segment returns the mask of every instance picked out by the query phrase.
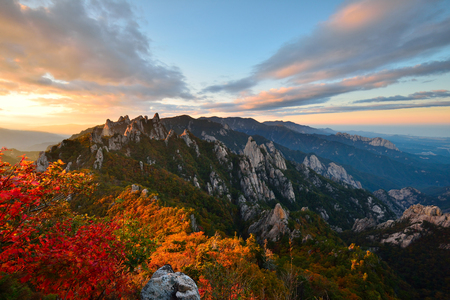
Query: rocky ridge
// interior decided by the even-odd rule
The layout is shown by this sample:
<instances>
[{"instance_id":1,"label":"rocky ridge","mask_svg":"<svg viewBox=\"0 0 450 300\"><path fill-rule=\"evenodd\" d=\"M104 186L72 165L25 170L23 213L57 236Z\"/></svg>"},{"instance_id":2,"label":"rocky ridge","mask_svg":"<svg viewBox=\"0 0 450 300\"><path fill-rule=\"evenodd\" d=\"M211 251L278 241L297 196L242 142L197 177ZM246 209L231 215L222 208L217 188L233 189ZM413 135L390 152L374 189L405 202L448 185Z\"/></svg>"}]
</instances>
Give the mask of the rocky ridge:
<instances>
[{"instance_id":1,"label":"rocky ridge","mask_svg":"<svg viewBox=\"0 0 450 300\"><path fill-rule=\"evenodd\" d=\"M389 220L378 225L373 219L366 218L356 221L352 230L356 232L361 232L365 230L372 229L387 230L385 229L395 228L395 226L399 226L400 231L388 234L383 234L379 242L398 245L404 248L408 246L413 242L417 240L422 236L428 234L428 231L424 225L424 221L440 227L450 227L450 213L443 213L439 207L435 206L424 206L420 204L410 206L407 210L405 210L402 216L396 220Z\"/></svg>"},{"instance_id":2,"label":"rocky ridge","mask_svg":"<svg viewBox=\"0 0 450 300\"><path fill-rule=\"evenodd\" d=\"M172 127L168 132L156 113L153 119L140 116L134 119L124 116L114 123L108 119L104 125L97 126L69 140L65 140L47 152L42 154L38 161L38 167L45 169L50 161L62 159L69 169L91 168L104 175L113 170L116 156L129 165L137 165L136 171L146 177L149 166L155 165L176 175L212 196L237 205L241 220L249 225L258 224L251 229L270 239L275 237L274 233L266 234L264 229L257 228L268 222L263 221L269 208L274 208L277 203L282 203L288 217L288 209L297 210L304 206L308 206L338 231L350 227L358 217L371 217L382 222L389 214L386 207L377 202L366 192L359 188L355 195L349 198L346 194L349 187L354 188L358 186L343 169L327 166L329 176L339 182L348 181L341 186L320 176L313 170L307 167L285 159L283 153L276 148L274 143L270 141L259 144L251 137L246 137L246 143L241 155L231 151L219 138L228 139L233 133L229 127L205 120L200 121L214 127L214 131L203 134L203 141L190 132L189 128L199 131L194 122L185 116L187 128L182 126ZM325 168L316 157L311 156L309 160ZM280 232L291 233L285 230ZM215 138L210 137L211 132Z\"/></svg>"},{"instance_id":3,"label":"rocky ridge","mask_svg":"<svg viewBox=\"0 0 450 300\"><path fill-rule=\"evenodd\" d=\"M369 138L357 135L351 135L347 133L343 133L340 132L336 133L336 136L340 136L353 141L358 141L366 143L372 146L379 147L384 147L393 150L399 151L399 150L393 143L389 141L379 137L373 138Z\"/></svg>"},{"instance_id":4,"label":"rocky ridge","mask_svg":"<svg viewBox=\"0 0 450 300\"><path fill-rule=\"evenodd\" d=\"M324 165L315 155L311 155L304 158L303 164L307 167L311 168L317 173L334 181L339 183L343 183L358 189L360 189L363 187L359 181L355 181L351 175L349 175L343 167L338 165L333 162L329 163L328 166Z\"/></svg>"}]
</instances>

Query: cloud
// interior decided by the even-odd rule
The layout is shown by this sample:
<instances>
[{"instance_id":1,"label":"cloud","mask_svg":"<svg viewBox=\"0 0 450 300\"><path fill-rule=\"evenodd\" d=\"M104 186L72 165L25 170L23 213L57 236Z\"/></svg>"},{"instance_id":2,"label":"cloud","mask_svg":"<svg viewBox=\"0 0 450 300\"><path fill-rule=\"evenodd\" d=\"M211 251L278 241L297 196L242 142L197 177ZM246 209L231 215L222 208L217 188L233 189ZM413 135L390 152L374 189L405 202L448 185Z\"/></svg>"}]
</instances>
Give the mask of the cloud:
<instances>
[{"instance_id":1,"label":"cloud","mask_svg":"<svg viewBox=\"0 0 450 300\"><path fill-rule=\"evenodd\" d=\"M414 93L407 96L403 96L399 95L388 97L379 97L368 99L354 101L353 103L368 103L377 102L375 103L384 102L404 101L417 100L426 100L436 98L446 98L450 97L450 91L446 90L433 90L435 91L431 91L425 92L426 91L418 92Z\"/></svg>"},{"instance_id":2,"label":"cloud","mask_svg":"<svg viewBox=\"0 0 450 300\"><path fill-rule=\"evenodd\" d=\"M255 77L261 80L268 78L277 79L290 78L292 82L301 83L307 83L322 80L331 80L363 73L370 72L393 63L405 62L418 56L431 54L445 46L450 45L450 18L439 13L444 1L410 0L366 0L348 2L326 21L318 25L311 35L297 40L282 47L271 57L255 67Z\"/></svg>"},{"instance_id":3,"label":"cloud","mask_svg":"<svg viewBox=\"0 0 450 300\"><path fill-rule=\"evenodd\" d=\"M220 85L216 85L210 86L202 90L203 93L207 92L211 92L214 93L224 91L230 93L236 93L250 88L257 84L257 82L254 78L250 77L249 77L233 81Z\"/></svg>"},{"instance_id":4,"label":"cloud","mask_svg":"<svg viewBox=\"0 0 450 300\"><path fill-rule=\"evenodd\" d=\"M300 86L279 88L260 92L258 94L236 99L233 103L212 103L204 107L214 110L233 111L235 112L246 110L267 110L282 109L288 107L302 106L327 102L331 97L355 91L365 90L369 90L387 86L399 82L401 78L424 76L450 72L450 60L445 61L438 61L416 65L416 66L400 68L391 70L385 70L365 75L351 77L336 82L326 83L317 83L305 84Z\"/></svg>"},{"instance_id":5,"label":"cloud","mask_svg":"<svg viewBox=\"0 0 450 300\"><path fill-rule=\"evenodd\" d=\"M136 105L167 97L189 99L194 99L187 86L183 75L179 69L167 66L152 57L150 45L151 41L144 35L129 4L125 1L96 0L88 1L76 1L66 0L54 1L47 7L30 8L12 0L4 0L0 12L2 23L0 27L0 86L14 92L40 94L49 94L54 93L81 103L96 101L117 105L121 104Z\"/></svg>"},{"instance_id":6,"label":"cloud","mask_svg":"<svg viewBox=\"0 0 450 300\"><path fill-rule=\"evenodd\" d=\"M436 101L432 102L412 104L380 104L361 106L334 106L322 107L302 108L294 110L287 110L278 112L281 114L290 115L294 114L299 115L321 114L332 113L336 113L351 112L362 111L385 110L404 109L419 108L442 107L450 107L450 101Z\"/></svg>"},{"instance_id":7,"label":"cloud","mask_svg":"<svg viewBox=\"0 0 450 300\"><path fill-rule=\"evenodd\" d=\"M415 59L422 60L450 45L450 19L446 1L410 0L364 0L360 1L347 1L326 21L318 24L310 35L301 37L284 45L273 55L254 67L249 77L220 85L216 85L205 88L203 92L218 92L222 91L234 93L254 87L260 82L266 80L286 80L289 87L320 82L329 82L376 72L382 69L389 69L404 65Z\"/></svg>"}]
</instances>

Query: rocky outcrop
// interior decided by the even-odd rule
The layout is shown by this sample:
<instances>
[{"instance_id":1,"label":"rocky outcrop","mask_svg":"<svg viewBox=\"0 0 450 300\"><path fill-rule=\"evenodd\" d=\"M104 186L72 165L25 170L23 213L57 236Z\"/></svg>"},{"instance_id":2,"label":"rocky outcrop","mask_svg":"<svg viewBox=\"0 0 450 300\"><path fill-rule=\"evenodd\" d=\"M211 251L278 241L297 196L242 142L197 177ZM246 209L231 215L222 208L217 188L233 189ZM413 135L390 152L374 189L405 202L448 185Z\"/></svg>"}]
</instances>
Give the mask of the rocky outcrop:
<instances>
[{"instance_id":1,"label":"rocky outcrop","mask_svg":"<svg viewBox=\"0 0 450 300\"><path fill-rule=\"evenodd\" d=\"M269 240L276 241L281 238L282 235L291 233L288 227L288 213L283 209L278 202L273 210L267 211L262 212L261 217L258 221L254 223L249 227L248 232L256 235L259 241Z\"/></svg>"},{"instance_id":2,"label":"rocky outcrop","mask_svg":"<svg viewBox=\"0 0 450 300\"><path fill-rule=\"evenodd\" d=\"M347 133L342 133L338 132L337 134L336 132L336 136L340 136L353 141L356 142L358 141L363 142L369 145L377 147L384 147L392 150L396 150L399 151L399 150L393 143L389 141L379 137L373 138L369 138L357 135L351 135Z\"/></svg>"},{"instance_id":3,"label":"rocky outcrop","mask_svg":"<svg viewBox=\"0 0 450 300\"><path fill-rule=\"evenodd\" d=\"M150 119L146 116L139 116L131 120L128 116L122 116L115 122L108 119L104 125L94 128L90 134L90 138L92 145L99 144L105 144L109 150L117 151L122 149L125 145L131 141L139 143L144 136L150 138L150 139L163 140L167 137L167 131L160 121L158 113L156 113L153 119Z\"/></svg>"},{"instance_id":4,"label":"rocky outcrop","mask_svg":"<svg viewBox=\"0 0 450 300\"><path fill-rule=\"evenodd\" d=\"M240 169L241 186L247 199L262 200L271 200L275 199L274 192L268 188L268 184L274 186L282 196L292 202L295 202L295 195L292 184L289 179L285 176L281 170L286 170L286 163L284 158L280 152L274 148L273 143L269 143L258 146L251 136L249 137L243 153L249 160L241 160L239 165Z\"/></svg>"},{"instance_id":5,"label":"rocky outcrop","mask_svg":"<svg viewBox=\"0 0 450 300\"><path fill-rule=\"evenodd\" d=\"M264 156L262 153L260 148L253 139L252 137L249 137L246 145L244 149L244 155L247 156L253 168L257 168L261 166L260 165L264 160Z\"/></svg>"},{"instance_id":6,"label":"rocky outcrop","mask_svg":"<svg viewBox=\"0 0 450 300\"><path fill-rule=\"evenodd\" d=\"M311 155L304 158L303 164L313 170L317 173L334 181L339 183L343 183L355 188L359 189L363 188L360 182L354 180L352 176L348 174L346 170L341 166L338 165L333 162L329 163L328 166L324 165L315 155Z\"/></svg>"},{"instance_id":7,"label":"rocky outcrop","mask_svg":"<svg viewBox=\"0 0 450 300\"><path fill-rule=\"evenodd\" d=\"M180 136L180 138L184 140L187 146L194 149L198 158L200 155L199 147L198 146L197 142L193 139L191 137L189 132L185 129L183 133Z\"/></svg>"},{"instance_id":8,"label":"rocky outcrop","mask_svg":"<svg viewBox=\"0 0 450 300\"><path fill-rule=\"evenodd\" d=\"M410 187L406 187L399 190L394 190L396 189L391 190L388 192L389 196L393 198L401 205L406 209L410 207L411 205L419 203L422 199L424 197L422 193L418 190L414 188Z\"/></svg>"},{"instance_id":9,"label":"rocky outcrop","mask_svg":"<svg viewBox=\"0 0 450 300\"><path fill-rule=\"evenodd\" d=\"M274 200L275 196L273 192L267 186L264 181L261 180L255 170L251 165L249 161L245 160L241 160L239 164L239 168L240 182L241 189L247 199L251 200L255 202L260 201Z\"/></svg>"},{"instance_id":10,"label":"rocky outcrop","mask_svg":"<svg viewBox=\"0 0 450 300\"><path fill-rule=\"evenodd\" d=\"M183 273L179 272L175 273L170 265L165 265L156 271L152 276L150 280L141 291L141 300L200 300L198 288L193 279Z\"/></svg>"},{"instance_id":11,"label":"rocky outcrop","mask_svg":"<svg viewBox=\"0 0 450 300\"><path fill-rule=\"evenodd\" d=\"M48 168L49 164L49 162L45 153L46 152L41 152L38 159L37 158L36 165L36 171L39 172L43 172Z\"/></svg>"},{"instance_id":12,"label":"rocky outcrop","mask_svg":"<svg viewBox=\"0 0 450 300\"><path fill-rule=\"evenodd\" d=\"M401 217L404 211L408 207L404 207L402 204L398 203L396 199L392 197L384 190L381 189L374 192L373 193L376 197L389 207L389 209L395 213L398 218Z\"/></svg>"},{"instance_id":13,"label":"rocky outcrop","mask_svg":"<svg viewBox=\"0 0 450 300\"><path fill-rule=\"evenodd\" d=\"M103 156L103 148L101 148L97 150L96 158L94 162L93 168L96 169L100 170L102 166L104 157Z\"/></svg>"},{"instance_id":14,"label":"rocky outcrop","mask_svg":"<svg viewBox=\"0 0 450 300\"><path fill-rule=\"evenodd\" d=\"M211 195L216 194L219 196L223 196L226 193L228 193L228 189L225 183L224 182L216 172L212 171L209 176L210 180L207 184L208 193Z\"/></svg>"},{"instance_id":15,"label":"rocky outcrop","mask_svg":"<svg viewBox=\"0 0 450 300\"><path fill-rule=\"evenodd\" d=\"M357 232L361 232L368 229L375 227L377 225L376 221L372 218L367 218L367 217L365 218L356 220L353 226L352 231Z\"/></svg>"},{"instance_id":16,"label":"rocky outcrop","mask_svg":"<svg viewBox=\"0 0 450 300\"><path fill-rule=\"evenodd\" d=\"M381 229L391 228L398 224L407 224L402 226L400 231L382 237L380 241L382 243L388 243L398 245L404 248L408 246L422 236L428 234L428 231L424 225L424 222L428 222L437 226L446 227L450 227L450 213L443 214L440 208L436 206L425 206L419 204L410 206L403 214L402 217L395 221L391 220L378 225L376 228Z\"/></svg>"}]
</instances>

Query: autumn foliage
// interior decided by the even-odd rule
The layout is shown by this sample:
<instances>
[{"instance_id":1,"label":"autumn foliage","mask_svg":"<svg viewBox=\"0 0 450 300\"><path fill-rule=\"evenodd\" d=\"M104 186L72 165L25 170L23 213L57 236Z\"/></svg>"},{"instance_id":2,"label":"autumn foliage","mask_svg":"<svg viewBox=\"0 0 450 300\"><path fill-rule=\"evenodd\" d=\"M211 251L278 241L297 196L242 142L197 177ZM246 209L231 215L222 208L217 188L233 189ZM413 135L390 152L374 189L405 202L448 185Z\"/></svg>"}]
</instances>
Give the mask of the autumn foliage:
<instances>
[{"instance_id":1,"label":"autumn foliage","mask_svg":"<svg viewBox=\"0 0 450 300\"><path fill-rule=\"evenodd\" d=\"M93 187L92 178L82 173L67 173L62 167L62 162L52 163L45 172L39 173L35 171L35 165L24 159L16 165L12 166L0 160L0 269L2 276L9 274L18 275L22 282L32 284L35 289L46 294L56 294L67 299L75 298L80 299L109 294L126 291L128 282L122 271L122 263L125 256L125 244L116 238L115 232L120 226L112 222L102 222L82 216L77 216L69 210L66 199L75 193L89 194Z\"/></svg>"},{"instance_id":2,"label":"autumn foliage","mask_svg":"<svg viewBox=\"0 0 450 300\"><path fill-rule=\"evenodd\" d=\"M77 214L69 206L72 197L92 197L92 192L95 187L93 177L82 172L66 172L61 161L50 164L46 172L36 173L35 165L24 159L16 165L12 166L2 161L0 156L0 284L5 277L12 276L42 295L56 295L62 299L138 299L140 291L157 269L166 264L171 264L174 270L183 272L196 280L202 300L243 299L395 299L396 279L375 255L354 245L346 247L330 231L328 226L311 212L299 212L296 217L298 230L304 235L310 234L314 240L304 243L298 238L293 240L285 236L275 243L270 241L261 246L251 234L245 240L237 234L231 237L219 232L212 236L206 234L194 225L201 217L196 209L184 207L175 201L179 206L165 207L157 194L133 192L127 187L120 193L89 201L107 208L107 216L103 218Z\"/></svg>"}]
</instances>

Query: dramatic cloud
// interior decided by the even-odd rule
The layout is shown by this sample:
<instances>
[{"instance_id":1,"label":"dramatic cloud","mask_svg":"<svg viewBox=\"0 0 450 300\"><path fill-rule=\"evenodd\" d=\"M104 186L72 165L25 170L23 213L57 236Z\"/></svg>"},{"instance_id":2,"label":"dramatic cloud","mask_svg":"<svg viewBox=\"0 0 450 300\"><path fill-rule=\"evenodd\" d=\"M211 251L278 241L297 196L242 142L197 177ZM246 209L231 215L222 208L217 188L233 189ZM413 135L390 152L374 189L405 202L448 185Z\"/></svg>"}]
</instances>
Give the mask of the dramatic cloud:
<instances>
[{"instance_id":1,"label":"dramatic cloud","mask_svg":"<svg viewBox=\"0 0 450 300\"><path fill-rule=\"evenodd\" d=\"M354 91L374 89L397 83L404 77L434 75L450 72L450 60L428 62L417 65L417 61L427 61L434 54L450 45L450 15L445 1L413 0L363 0L361 1L347 1L326 21L318 24L311 34L284 45L271 57L256 66L249 77L220 85L216 85L205 88L202 92L228 92L234 94L257 86L259 82L266 80L284 80L283 88L266 90L246 97L240 97L232 103L213 103L208 106L213 109L223 109L227 111L258 110L270 110L327 102L331 97Z\"/></svg>"},{"instance_id":2,"label":"dramatic cloud","mask_svg":"<svg viewBox=\"0 0 450 300\"><path fill-rule=\"evenodd\" d=\"M290 78L294 82L303 83L340 78L370 72L393 63L404 62L421 55L428 55L450 44L450 16L438 14L442 4L445 5L444 1L412 0L366 0L348 2L327 21L320 24L312 34L280 48L278 52L255 68L255 75L258 79L271 78L279 79Z\"/></svg>"},{"instance_id":3,"label":"dramatic cloud","mask_svg":"<svg viewBox=\"0 0 450 300\"><path fill-rule=\"evenodd\" d=\"M387 86L399 82L401 78L423 76L450 72L450 60L446 61L439 61L417 65L412 67L408 67L390 70L385 70L370 74L348 78L336 82L326 83L318 83L306 84L295 87L285 87L261 92L257 95L253 95L237 99L232 103L214 103L204 106L213 110L235 111L252 110L268 110L281 109L285 107L290 107L321 103L327 102L331 97L355 91L374 89ZM440 91L435 91L436 95ZM429 98L435 98L430 95Z\"/></svg>"},{"instance_id":4,"label":"dramatic cloud","mask_svg":"<svg viewBox=\"0 0 450 300\"><path fill-rule=\"evenodd\" d=\"M436 91L422 92L418 92L405 96L398 95L389 97L378 97L374 98L355 101L352 103L370 103L377 102L375 103L384 102L404 101L417 100L426 100L436 98L445 98L450 97L450 91L446 90L434 90Z\"/></svg>"},{"instance_id":5,"label":"dramatic cloud","mask_svg":"<svg viewBox=\"0 0 450 300\"><path fill-rule=\"evenodd\" d=\"M143 34L129 5L124 1L111 1L103 0L81 1L61 0L52 2L48 7L29 8L14 0L4 0L1 5L0 16L2 23L0 27L0 91L36 94L57 94L66 99L64 103L73 107L77 103L81 104L94 102L107 105L138 105L150 101L167 97L189 99L193 98L186 85L184 77L178 69L166 66L152 58L149 39Z\"/></svg>"}]
</instances>

